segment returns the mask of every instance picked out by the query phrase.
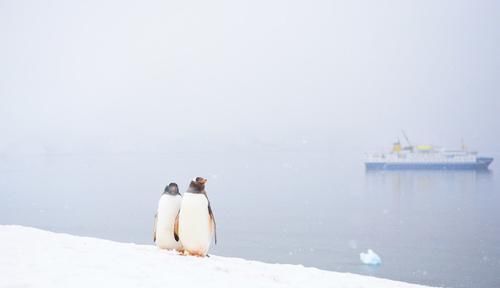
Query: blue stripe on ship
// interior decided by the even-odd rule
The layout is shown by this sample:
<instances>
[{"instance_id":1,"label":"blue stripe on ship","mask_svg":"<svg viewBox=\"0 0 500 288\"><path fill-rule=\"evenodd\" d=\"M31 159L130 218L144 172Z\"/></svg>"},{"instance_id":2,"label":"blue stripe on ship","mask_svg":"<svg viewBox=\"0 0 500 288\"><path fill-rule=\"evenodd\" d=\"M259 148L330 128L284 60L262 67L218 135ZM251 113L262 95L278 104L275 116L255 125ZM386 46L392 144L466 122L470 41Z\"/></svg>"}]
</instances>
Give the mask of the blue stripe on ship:
<instances>
[{"instance_id":1,"label":"blue stripe on ship","mask_svg":"<svg viewBox=\"0 0 500 288\"><path fill-rule=\"evenodd\" d=\"M477 162L473 163L397 163L369 162L365 163L367 169L395 170L408 169L408 170L413 169L417 170L421 169L436 170L473 170L488 169L489 164L493 161L493 158L487 158L483 157L481 158L477 158Z\"/></svg>"}]
</instances>

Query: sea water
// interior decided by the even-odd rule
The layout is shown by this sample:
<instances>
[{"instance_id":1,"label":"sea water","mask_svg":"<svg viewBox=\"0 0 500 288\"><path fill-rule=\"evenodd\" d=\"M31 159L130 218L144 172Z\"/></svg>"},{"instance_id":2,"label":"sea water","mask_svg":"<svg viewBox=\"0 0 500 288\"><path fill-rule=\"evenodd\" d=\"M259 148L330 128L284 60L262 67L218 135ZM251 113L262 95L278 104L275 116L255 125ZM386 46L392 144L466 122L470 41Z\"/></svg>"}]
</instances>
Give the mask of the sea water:
<instances>
[{"instance_id":1,"label":"sea water","mask_svg":"<svg viewBox=\"0 0 500 288\"><path fill-rule=\"evenodd\" d=\"M158 200L166 185L174 180L184 192L192 176L208 177L207 190L216 216L218 232L218 245L211 250L213 254L259 260L272 263L291 263L337 271L356 273L428 285L451 287L500 287L500 187L494 164L491 171L364 171L362 156L314 152L250 152L241 152L149 154L145 153L38 155L0 155L0 224L17 224L37 227L48 230L128 242L152 244L153 219ZM384 261L378 266L362 265L359 254L372 248Z\"/></svg>"}]
</instances>

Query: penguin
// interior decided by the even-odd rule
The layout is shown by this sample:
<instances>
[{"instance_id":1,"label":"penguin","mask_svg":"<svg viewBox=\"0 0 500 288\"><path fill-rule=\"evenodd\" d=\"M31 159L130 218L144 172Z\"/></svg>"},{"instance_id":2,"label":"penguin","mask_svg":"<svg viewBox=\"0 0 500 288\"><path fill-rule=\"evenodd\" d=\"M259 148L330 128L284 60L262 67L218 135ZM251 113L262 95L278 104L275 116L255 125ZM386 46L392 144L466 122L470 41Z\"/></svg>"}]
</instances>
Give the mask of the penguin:
<instances>
[{"instance_id":1,"label":"penguin","mask_svg":"<svg viewBox=\"0 0 500 288\"><path fill-rule=\"evenodd\" d=\"M179 240L178 234L175 230L175 222L181 207L182 197L179 191L177 183L170 183L165 189L159 200L157 212L155 216L155 220L153 238L154 241L157 246L162 249L174 249L182 252L182 246Z\"/></svg>"},{"instance_id":2,"label":"penguin","mask_svg":"<svg viewBox=\"0 0 500 288\"><path fill-rule=\"evenodd\" d=\"M201 177L196 177L191 182L188 189L184 195L178 219L178 227L179 237L183 247L185 255L190 255L204 257L208 255L207 253L211 244L212 236L215 236L215 244L217 243L216 230L216 223L207 194L205 190L205 185L208 181Z\"/></svg>"}]
</instances>

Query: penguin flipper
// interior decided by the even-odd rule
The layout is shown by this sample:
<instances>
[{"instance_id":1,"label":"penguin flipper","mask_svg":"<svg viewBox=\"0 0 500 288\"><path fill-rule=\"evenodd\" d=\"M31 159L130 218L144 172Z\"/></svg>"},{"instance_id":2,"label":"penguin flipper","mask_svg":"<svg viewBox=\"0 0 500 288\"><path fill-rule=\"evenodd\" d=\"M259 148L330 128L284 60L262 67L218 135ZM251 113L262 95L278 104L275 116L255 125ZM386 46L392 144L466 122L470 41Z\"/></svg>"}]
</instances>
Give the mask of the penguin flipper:
<instances>
[{"instance_id":1,"label":"penguin flipper","mask_svg":"<svg viewBox=\"0 0 500 288\"><path fill-rule=\"evenodd\" d=\"M174 239L177 241L179 241L179 213L178 213L175 220L174 225Z\"/></svg>"},{"instance_id":2,"label":"penguin flipper","mask_svg":"<svg viewBox=\"0 0 500 288\"><path fill-rule=\"evenodd\" d=\"M153 241L156 242L156 235L157 225L158 215L156 212L154 220L153 235Z\"/></svg>"},{"instance_id":3,"label":"penguin flipper","mask_svg":"<svg viewBox=\"0 0 500 288\"><path fill-rule=\"evenodd\" d=\"M214 234L215 244L217 244L216 224L215 218L213 212L211 208L210 203L208 205L208 209L210 225L213 229L212 228ZM213 227L212 225L213 223Z\"/></svg>"}]
</instances>

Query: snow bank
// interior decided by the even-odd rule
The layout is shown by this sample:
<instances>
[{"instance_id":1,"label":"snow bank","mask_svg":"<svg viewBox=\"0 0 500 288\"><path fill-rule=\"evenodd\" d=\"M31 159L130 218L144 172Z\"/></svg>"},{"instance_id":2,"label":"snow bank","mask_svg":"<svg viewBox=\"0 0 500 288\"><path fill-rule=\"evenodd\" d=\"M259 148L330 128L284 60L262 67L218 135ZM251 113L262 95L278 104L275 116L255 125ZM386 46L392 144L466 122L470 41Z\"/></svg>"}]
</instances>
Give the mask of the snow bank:
<instances>
[{"instance_id":1,"label":"snow bank","mask_svg":"<svg viewBox=\"0 0 500 288\"><path fill-rule=\"evenodd\" d=\"M307 268L297 265L270 264L240 259L214 256L203 258L180 256L173 252L161 250L152 245L127 244L92 238L75 236L49 232L32 228L17 226L0 226L0 269L2 276L0 280L0 287L121 287L205 287L330 287L357 288L370 287L397 288L424 287L422 286L358 275L325 271L313 268Z\"/></svg>"}]
</instances>

